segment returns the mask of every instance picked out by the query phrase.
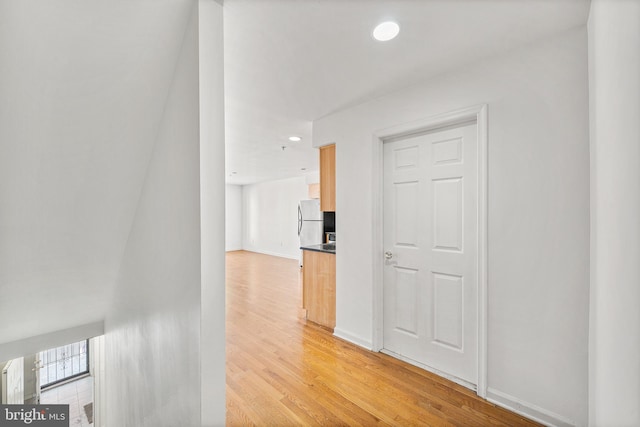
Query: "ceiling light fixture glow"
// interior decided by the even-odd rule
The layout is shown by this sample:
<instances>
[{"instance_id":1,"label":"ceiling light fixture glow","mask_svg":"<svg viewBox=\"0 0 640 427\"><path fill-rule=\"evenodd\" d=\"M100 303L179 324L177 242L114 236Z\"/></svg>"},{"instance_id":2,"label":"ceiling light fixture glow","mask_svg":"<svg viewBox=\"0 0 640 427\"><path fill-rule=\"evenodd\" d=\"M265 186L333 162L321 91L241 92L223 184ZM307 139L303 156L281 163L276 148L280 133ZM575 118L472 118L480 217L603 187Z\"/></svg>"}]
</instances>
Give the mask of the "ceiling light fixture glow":
<instances>
[{"instance_id":1,"label":"ceiling light fixture glow","mask_svg":"<svg viewBox=\"0 0 640 427\"><path fill-rule=\"evenodd\" d=\"M373 31L373 36L376 40L381 41L388 41L394 38L398 35L400 29L398 24L392 21L388 21L379 24Z\"/></svg>"},{"instance_id":2,"label":"ceiling light fixture glow","mask_svg":"<svg viewBox=\"0 0 640 427\"><path fill-rule=\"evenodd\" d=\"M303 139L301 137L297 136L290 136L288 139L293 142L299 142Z\"/></svg>"}]
</instances>

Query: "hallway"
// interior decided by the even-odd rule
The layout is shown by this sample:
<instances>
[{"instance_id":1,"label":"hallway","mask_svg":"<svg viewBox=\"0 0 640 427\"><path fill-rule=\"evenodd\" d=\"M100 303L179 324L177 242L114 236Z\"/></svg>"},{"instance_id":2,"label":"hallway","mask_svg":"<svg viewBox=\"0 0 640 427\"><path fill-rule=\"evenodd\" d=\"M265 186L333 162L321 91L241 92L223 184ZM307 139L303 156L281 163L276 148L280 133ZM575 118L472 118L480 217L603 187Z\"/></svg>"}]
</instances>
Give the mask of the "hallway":
<instances>
[{"instance_id":1,"label":"hallway","mask_svg":"<svg viewBox=\"0 0 640 427\"><path fill-rule=\"evenodd\" d=\"M243 251L227 252L226 311L227 402L227 425L410 425L527 426L536 424L479 398L470 390L430 373L380 353L373 353L336 338L327 330L307 323L302 316L300 274L297 261Z\"/></svg>"}]
</instances>

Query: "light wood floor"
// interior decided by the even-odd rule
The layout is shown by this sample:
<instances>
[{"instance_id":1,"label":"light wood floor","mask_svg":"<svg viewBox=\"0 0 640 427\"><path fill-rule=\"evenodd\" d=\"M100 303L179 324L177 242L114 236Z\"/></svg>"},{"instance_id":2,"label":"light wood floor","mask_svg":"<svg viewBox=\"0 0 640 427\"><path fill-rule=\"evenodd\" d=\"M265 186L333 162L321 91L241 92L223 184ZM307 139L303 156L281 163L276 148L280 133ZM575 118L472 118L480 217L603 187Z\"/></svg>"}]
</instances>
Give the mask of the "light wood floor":
<instances>
[{"instance_id":1,"label":"light wood floor","mask_svg":"<svg viewBox=\"0 0 640 427\"><path fill-rule=\"evenodd\" d=\"M226 339L227 375L227 424L231 426L244 425L269 426L325 425L364 426L381 425L528 426L536 424L479 398L470 390L430 373L385 355L368 351L334 337L330 331L306 322L301 316L301 295L300 272L297 261L240 251L227 253Z\"/></svg>"}]
</instances>

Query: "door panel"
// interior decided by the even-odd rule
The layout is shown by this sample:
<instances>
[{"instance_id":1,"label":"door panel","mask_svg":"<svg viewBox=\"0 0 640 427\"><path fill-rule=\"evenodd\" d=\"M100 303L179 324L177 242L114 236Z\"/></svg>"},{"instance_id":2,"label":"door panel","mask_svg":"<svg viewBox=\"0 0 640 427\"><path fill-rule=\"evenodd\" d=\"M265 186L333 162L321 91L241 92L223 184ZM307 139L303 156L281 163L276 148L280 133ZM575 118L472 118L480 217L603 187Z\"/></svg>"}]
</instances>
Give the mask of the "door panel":
<instances>
[{"instance_id":1,"label":"door panel","mask_svg":"<svg viewBox=\"0 0 640 427\"><path fill-rule=\"evenodd\" d=\"M455 163L462 163L462 158L463 150L462 148L463 142L462 138L453 138L455 139L437 141L432 144L433 152L433 161L434 165L450 164Z\"/></svg>"},{"instance_id":2,"label":"door panel","mask_svg":"<svg viewBox=\"0 0 640 427\"><path fill-rule=\"evenodd\" d=\"M384 251L391 253L391 258L384 261L384 316L383 347L387 350L475 385L477 378L477 199L478 189L476 124L415 136L384 143Z\"/></svg>"},{"instance_id":3,"label":"door panel","mask_svg":"<svg viewBox=\"0 0 640 427\"><path fill-rule=\"evenodd\" d=\"M417 301L418 291L417 270L397 267L395 270L396 275L395 282L396 290L395 327L397 329L417 337L418 329L418 308Z\"/></svg>"},{"instance_id":4,"label":"door panel","mask_svg":"<svg viewBox=\"0 0 640 427\"><path fill-rule=\"evenodd\" d=\"M434 342L459 350L463 350L463 343L464 295L463 278L460 276L437 273L433 273L434 292L433 297L433 336Z\"/></svg>"},{"instance_id":5,"label":"door panel","mask_svg":"<svg viewBox=\"0 0 640 427\"><path fill-rule=\"evenodd\" d=\"M433 211L434 249L439 250L450 250L461 252L462 248L463 222L463 205L462 201L463 191L463 180L461 176L455 178L441 179L433 181Z\"/></svg>"},{"instance_id":6,"label":"door panel","mask_svg":"<svg viewBox=\"0 0 640 427\"><path fill-rule=\"evenodd\" d=\"M396 245L412 246L416 246L417 243L415 231L418 225L418 217L419 213L418 208L419 188L417 180L412 182L406 182L398 183L395 188L396 208Z\"/></svg>"}]
</instances>

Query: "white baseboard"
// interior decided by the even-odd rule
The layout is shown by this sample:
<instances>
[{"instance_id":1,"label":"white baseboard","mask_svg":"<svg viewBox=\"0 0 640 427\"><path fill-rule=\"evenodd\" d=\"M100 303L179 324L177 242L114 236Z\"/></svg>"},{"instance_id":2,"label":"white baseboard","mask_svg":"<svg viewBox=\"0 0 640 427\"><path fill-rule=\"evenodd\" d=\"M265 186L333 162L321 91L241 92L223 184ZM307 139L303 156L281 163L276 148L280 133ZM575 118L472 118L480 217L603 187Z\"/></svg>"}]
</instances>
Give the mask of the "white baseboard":
<instances>
[{"instance_id":1,"label":"white baseboard","mask_svg":"<svg viewBox=\"0 0 640 427\"><path fill-rule=\"evenodd\" d=\"M547 426L554 427L575 427L577 423L560 415L537 406L489 387L487 390L487 400L497 405Z\"/></svg>"},{"instance_id":2,"label":"white baseboard","mask_svg":"<svg viewBox=\"0 0 640 427\"><path fill-rule=\"evenodd\" d=\"M487 395L486 399L492 403L547 426L552 427L573 427L577 426L577 422L512 396L489 387L487 390ZM373 351L373 342L359 336L335 327L334 330L334 336L341 339L369 350ZM427 367L419 366L464 386L475 390L475 386L470 387L467 383L463 381ZM403 358L396 355L391 355L404 361L408 361Z\"/></svg>"},{"instance_id":3,"label":"white baseboard","mask_svg":"<svg viewBox=\"0 0 640 427\"><path fill-rule=\"evenodd\" d=\"M366 349L369 350L373 350L373 345L371 341L345 331L335 326L334 331L334 336Z\"/></svg>"},{"instance_id":4,"label":"white baseboard","mask_svg":"<svg viewBox=\"0 0 640 427\"><path fill-rule=\"evenodd\" d=\"M258 253L273 256L290 259L293 259L298 260L299 258L299 254L295 255L295 256L288 254L283 254L275 252L255 249L242 249L249 252L251 252Z\"/></svg>"},{"instance_id":5,"label":"white baseboard","mask_svg":"<svg viewBox=\"0 0 640 427\"><path fill-rule=\"evenodd\" d=\"M402 355L388 350L383 348L380 352L388 355L402 361L415 366L439 376L455 383L463 386L475 392L477 391L477 386L474 384L462 379L449 374L445 372L411 359Z\"/></svg>"}]
</instances>

